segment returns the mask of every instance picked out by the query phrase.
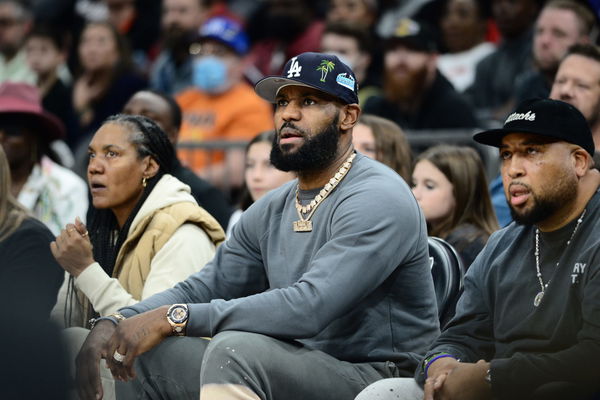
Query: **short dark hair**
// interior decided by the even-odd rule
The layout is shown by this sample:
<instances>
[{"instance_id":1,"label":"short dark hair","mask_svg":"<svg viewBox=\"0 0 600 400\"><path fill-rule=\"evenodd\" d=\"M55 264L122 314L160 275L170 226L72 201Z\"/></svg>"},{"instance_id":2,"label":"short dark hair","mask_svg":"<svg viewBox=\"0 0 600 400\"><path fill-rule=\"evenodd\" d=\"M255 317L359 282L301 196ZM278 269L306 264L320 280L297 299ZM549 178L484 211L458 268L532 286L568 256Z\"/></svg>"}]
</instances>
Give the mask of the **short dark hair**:
<instances>
[{"instance_id":1,"label":"short dark hair","mask_svg":"<svg viewBox=\"0 0 600 400\"><path fill-rule=\"evenodd\" d=\"M584 44L579 43L571 46L567 51L563 59L564 61L568 56L573 55L579 55L596 61L600 63L600 47L596 46L597 45L591 44L586 43Z\"/></svg>"},{"instance_id":2,"label":"short dark hair","mask_svg":"<svg viewBox=\"0 0 600 400\"><path fill-rule=\"evenodd\" d=\"M477 15L480 20L487 20L493 17L492 10L492 4L491 6L492 1L488 0L473 0L476 9ZM447 12L448 7L451 0L445 0L443 3L442 13L441 17Z\"/></svg>"},{"instance_id":3,"label":"short dark hair","mask_svg":"<svg viewBox=\"0 0 600 400\"><path fill-rule=\"evenodd\" d=\"M326 25L322 35L329 33L336 34L342 36L346 36L351 37L357 41L359 50L362 52L370 52L372 48L372 40L370 32L366 29L356 25L352 25L344 22L331 22Z\"/></svg>"},{"instance_id":4,"label":"short dark hair","mask_svg":"<svg viewBox=\"0 0 600 400\"><path fill-rule=\"evenodd\" d=\"M489 19L493 17L492 8L491 4L492 2L488 0L475 0L475 2L477 6L477 10L481 19Z\"/></svg>"},{"instance_id":5,"label":"short dark hair","mask_svg":"<svg viewBox=\"0 0 600 400\"><path fill-rule=\"evenodd\" d=\"M182 122L182 113L181 108L174 98L174 97L163 92L158 90L151 89L147 89L143 91L145 91L153 94L159 97L167 103L171 117L171 123L178 133L179 129L180 130Z\"/></svg>"},{"instance_id":6,"label":"short dark hair","mask_svg":"<svg viewBox=\"0 0 600 400\"><path fill-rule=\"evenodd\" d=\"M31 31L27 34L27 39L36 38L41 38L49 40L54 46L58 51L63 51L67 50L68 45L67 34L63 31L54 26L42 24L36 24Z\"/></svg>"}]
</instances>

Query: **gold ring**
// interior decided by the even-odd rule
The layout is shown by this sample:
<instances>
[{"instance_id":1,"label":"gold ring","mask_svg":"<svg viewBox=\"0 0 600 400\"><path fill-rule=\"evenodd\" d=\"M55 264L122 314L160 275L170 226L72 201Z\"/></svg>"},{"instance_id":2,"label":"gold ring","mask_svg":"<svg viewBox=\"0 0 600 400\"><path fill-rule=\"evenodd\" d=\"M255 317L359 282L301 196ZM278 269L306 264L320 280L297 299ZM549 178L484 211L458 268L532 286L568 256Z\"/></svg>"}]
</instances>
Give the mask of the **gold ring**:
<instances>
[{"instance_id":1,"label":"gold ring","mask_svg":"<svg viewBox=\"0 0 600 400\"><path fill-rule=\"evenodd\" d=\"M88 236L89 232L87 231L80 236L84 237Z\"/></svg>"}]
</instances>

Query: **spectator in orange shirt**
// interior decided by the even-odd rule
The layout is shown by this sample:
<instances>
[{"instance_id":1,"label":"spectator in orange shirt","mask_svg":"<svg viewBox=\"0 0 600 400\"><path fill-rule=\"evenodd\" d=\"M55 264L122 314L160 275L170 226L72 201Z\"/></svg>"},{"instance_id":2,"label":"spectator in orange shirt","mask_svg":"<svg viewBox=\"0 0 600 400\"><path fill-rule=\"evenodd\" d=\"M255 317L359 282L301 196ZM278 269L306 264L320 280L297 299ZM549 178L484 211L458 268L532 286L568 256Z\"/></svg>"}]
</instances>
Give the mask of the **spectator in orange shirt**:
<instances>
[{"instance_id":1,"label":"spectator in orange shirt","mask_svg":"<svg viewBox=\"0 0 600 400\"><path fill-rule=\"evenodd\" d=\"M243 58L248 50L248 38L238 23L226 17L215 17L208 20L201 28L198 43L193 44L190 51L194 54L193 75L194 86L183 92L176 98L183 111L183 121L180 136L180 142L195 143L224 140L233 141L248 141L258 133L273 128L272 109L270 105L256 95L251 86L243 80ZM238 149L228 151L226 155L221 151L208 152L204 150L186 148L179 150L180 159L197 173L223 189L240 186L243 179L244 151L242 146Z\"/></svg>"}]
</instances>

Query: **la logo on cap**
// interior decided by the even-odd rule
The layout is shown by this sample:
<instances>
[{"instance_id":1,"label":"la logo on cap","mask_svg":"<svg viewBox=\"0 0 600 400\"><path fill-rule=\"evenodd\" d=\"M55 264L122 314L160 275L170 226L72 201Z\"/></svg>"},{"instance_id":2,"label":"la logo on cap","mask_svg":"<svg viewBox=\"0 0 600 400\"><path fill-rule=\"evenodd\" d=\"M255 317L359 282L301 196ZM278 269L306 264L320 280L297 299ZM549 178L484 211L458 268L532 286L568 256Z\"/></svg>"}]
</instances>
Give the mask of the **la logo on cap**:
<instances>
[{"instance_id":1,"label":"la logo on cap","mask_svg":"<svg viewBox=\"0 0 600 400\"><path fill-rule=\"evenodd\" d=\"M506 124L512 121L518 120L535 121L536 114L531 112L531 111L526 112L528 113L513 113L506 119L505 124Z\"/></svg>"},{"instance_id":2,"label":"la logo on cap","mask_svg":"<svg viewBox=\"0 0 600 400\"><path fill-rule=\"evenodd\" d=\"M287 78L295 77L299 77L302 69L302 65L301 67L298 60L297 61L297 56L296 56L291 59L291 64L289 69L287 72Z\"/></svg>"}]
</instances>

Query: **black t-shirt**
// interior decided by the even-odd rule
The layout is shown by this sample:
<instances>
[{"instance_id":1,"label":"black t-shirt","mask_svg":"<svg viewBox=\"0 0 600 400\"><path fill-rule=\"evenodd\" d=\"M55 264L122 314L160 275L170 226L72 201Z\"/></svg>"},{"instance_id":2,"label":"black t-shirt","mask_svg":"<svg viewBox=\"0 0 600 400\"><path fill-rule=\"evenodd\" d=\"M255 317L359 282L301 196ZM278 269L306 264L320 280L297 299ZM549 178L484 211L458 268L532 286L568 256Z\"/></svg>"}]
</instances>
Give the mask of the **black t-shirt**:
<instances>
[{"instance_id":1,"label":"black t-shirt","mask_svg":"<svg viewBox=\"0 0 600 400\"><path fill-rule=\"evenodd\" d=\"M48 228L39 221L33 218L26 218L16 231L0 242L0 292L4 299L8 299L11 305L19 305L20 309L25 310L31 318L45 319L49 317L50 311L56 302L58 291L63 281L64 272L51 253L50 244L55 238Z\"/></svg>"},{"instance_id":2,"label":"black t-shirt","mask_svg":"<svg viewBox=\"0 0 600 400\"><path fill-rule=\"evenodd\" d=\"M445 351L466 362L475 362L481 359L491 361L492 391L496 399L524 399L541 386L558 382L568 382L583 390L600 392L599 370L596 363L600 358L600 193L596 192L587 205L583 220L576 232L570 245L566 244L573 233L577 220L572 221L557 231L540 234L540 265L544 283L550 281L539 307L534 306L534 299L541 289L537 274L535 256L535 226L513 224L493 234L484 249L469 269L465 277L465 288L457 307L456 315L438 339L428 354Z\"/></svg>"}]
</instances>

